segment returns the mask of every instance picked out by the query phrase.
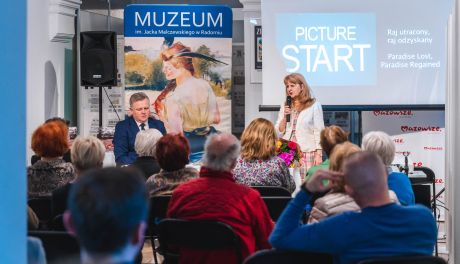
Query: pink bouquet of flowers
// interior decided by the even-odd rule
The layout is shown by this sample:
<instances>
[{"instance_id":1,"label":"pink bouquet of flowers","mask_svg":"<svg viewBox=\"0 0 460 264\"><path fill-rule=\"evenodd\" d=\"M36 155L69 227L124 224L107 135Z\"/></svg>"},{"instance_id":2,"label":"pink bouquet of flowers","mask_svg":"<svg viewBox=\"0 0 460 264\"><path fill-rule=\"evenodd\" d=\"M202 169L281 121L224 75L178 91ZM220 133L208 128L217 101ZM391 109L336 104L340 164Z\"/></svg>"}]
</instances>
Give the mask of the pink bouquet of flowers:
<instances>
[{"instance_id":1,"label":"pink bouquet of flowers","mask_svg":"<svg viewBox=\"0 0 460 264\"><path fill-rule=\"evenodd\" d=\"M292 141L285 140L280 138L277 142L276 148L276 152L279 158L280 157L285 162L287 166L292 168L300 166L299 165L299 164L301 157L301 152L299 147L298 144Z\"/></svg>"}]
</instances>

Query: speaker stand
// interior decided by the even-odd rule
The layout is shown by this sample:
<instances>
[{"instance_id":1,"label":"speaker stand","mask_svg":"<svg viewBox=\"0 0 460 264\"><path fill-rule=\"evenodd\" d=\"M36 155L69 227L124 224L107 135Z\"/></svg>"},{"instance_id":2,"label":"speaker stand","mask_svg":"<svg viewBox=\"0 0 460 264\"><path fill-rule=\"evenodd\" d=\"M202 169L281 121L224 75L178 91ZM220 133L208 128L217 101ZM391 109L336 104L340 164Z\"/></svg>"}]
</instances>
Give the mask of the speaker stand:
<instances>
[{"instance_id":1,"label":"speaker stand","mask_svg":"<svg viewBox=\"0 0 460 264\"><path fill-rule=\"evenodd\" d=\"M102 89L103 91L103 87L101 86L99 86L99 120L98 138L101 139L102 139L102 128L103 124L102 120L103 102L102 98L103 94Z\"/></svg>"}]
</instances>

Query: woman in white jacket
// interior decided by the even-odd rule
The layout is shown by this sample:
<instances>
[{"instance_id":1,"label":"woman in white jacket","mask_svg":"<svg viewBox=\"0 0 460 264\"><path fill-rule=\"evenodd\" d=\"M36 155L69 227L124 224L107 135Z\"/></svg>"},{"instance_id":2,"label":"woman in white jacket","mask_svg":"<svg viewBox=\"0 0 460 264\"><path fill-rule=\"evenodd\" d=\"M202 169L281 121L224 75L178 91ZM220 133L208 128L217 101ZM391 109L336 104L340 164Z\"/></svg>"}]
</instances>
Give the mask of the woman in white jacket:
<instances>
[{"instance_id":1,"label":"woman in white jacket","mask_svg":"<svg viewBox=\"0 0 460 264\"><path fill-rule=\"evenodd\" d=\"M307 170L312 166L322 163L322 150L320 144L320 132L324 127L323 114L321 104L312 97L312 93L304 77L298 73L293 73L286 76L284 80L286 95L292 97L292 102L290 106L286 101L281 107L275 127L281 138L298 143L303 154L301 161L301 165ZM290 115L290 122L286 121L286 115Z\"/></svg>"}]
</instances>

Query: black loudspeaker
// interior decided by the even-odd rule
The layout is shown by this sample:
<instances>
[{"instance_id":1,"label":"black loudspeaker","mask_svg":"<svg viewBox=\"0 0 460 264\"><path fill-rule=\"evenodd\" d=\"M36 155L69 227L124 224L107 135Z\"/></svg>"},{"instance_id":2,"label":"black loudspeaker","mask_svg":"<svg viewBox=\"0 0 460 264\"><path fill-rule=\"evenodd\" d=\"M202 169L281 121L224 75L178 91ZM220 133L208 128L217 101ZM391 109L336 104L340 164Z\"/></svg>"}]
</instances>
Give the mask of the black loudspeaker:
<instances>
[{"instance_id":1,"label":"black loudspeaker","mask_svg":"<svg viewBox=\"0 0 460 264\"><path fill-rule=\"evenodd\" d=\"M117 62L116 39L116 33L109 31L89 31L87 32L81 32L80 38L81 58L81 86L117 86Z\"/></svg>"}]
</instances>

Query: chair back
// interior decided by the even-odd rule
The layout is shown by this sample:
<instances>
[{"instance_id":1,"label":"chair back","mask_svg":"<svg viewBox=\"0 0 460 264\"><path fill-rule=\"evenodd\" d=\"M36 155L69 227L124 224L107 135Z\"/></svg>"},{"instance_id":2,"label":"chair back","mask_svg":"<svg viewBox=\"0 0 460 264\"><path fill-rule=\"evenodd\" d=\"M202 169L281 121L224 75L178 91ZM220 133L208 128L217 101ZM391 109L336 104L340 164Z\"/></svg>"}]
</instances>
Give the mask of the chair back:
<instances>
[{"instance_id":1,"label":"chair back","mask_svg":"<svg viewBox=\"0 0 460 264\"><path fill-rule=\"evenodd\" d=\"M421 166L419 167L414 167L414 171L422 171L427 177L427 178L430 182L434 182L435 178L435 173L430 168Z\"/></svg>"},{"instance_id":2,"label":"chair back","mask_svg":"<svg viewBox=\"0 0 460 264\"><path fill-rule=\"evenodd\" d=\"M358 264L447 264L447 262L443 259L439 257L431 256L399 256L397 257L392 257L376 258L365 260L358 262Z\"/></svg>"},{"instance_id":3,"label":"chair back","mask_svg":"<svg viewBox=\"0 0 460 264\"><path fill-rule=\"evenodd\" d=\"M285 188L278 186L251 186L251 187L259 192L261 196L283 196L292 197L291 193Z\"/></svg>"},{"instance_id":4,"label":"chair back","mask_svg":"<svg viewBox=\"0 0 460 264\"><path fill-rule=\"evenodd\" d=\"M288 251L272 249L273 250L261 250L250 256L244 261L244 264L282 264L286 263L295 264L333 264L333 259L332 255L321 253L304 252L292 251Z\"/></svg>"},{"instance_id":5,"label":"chair back","mask_svg":"<svg viewBox=\"0 0 460 264\"><path fill-rule=\"evenodd\" d=\"M272 220L276 222L283 211L292 198L290 197L262 197L266 205Z\"/></svg>"},{"instance_id":6,"label":"chair back","mask_svg":"<svg viewBox=\"0 0 460 264\"><path fill-rule=\"evenodd\" d=\"M188 220L167 218L161 221L158 227L161 252L164 256L167 263L175 262L179 259L180 253L180 249L213 250L233 250L237 257L238 263L242 263L241 246L240 239L230 226L224 223L215 221Z\"/></svg>"},{"instance_id":7,"label":"chair back","mask_svg":"<svg viewBox=\"0 0 460 264\"><path fill-rule=\"evenodd\" d=\"M424 184L412 184L412 188L414 193L415 201L416 204L421 204L425 206L430 209L432 209L431 200L430 185Z\"/></svg>"},{"instance_id":8,"label":"chair back","mask_svg":"<svg viewBox=\"0 0 460 264\"><path fill-rule=\"evenodd\" d=\"M66 229L64 225L63 216L63 214L58 214L60 215L55 216L51 221L50 227L51 225L52 230L59 231L66 231Z\"/></svg>"},{"instance_id":9,"label":"chair back","mask_svg":"<svg viewBox=\"0 0 460 264\"><path fill-rule=\"evenodd\" d=\"M79 263L80 257L80 247L78 242L75 237L72 236L66 232L56 231L29 231L28 236L36 237L41 240L45 251L47 263Z\"/></svg>"},{"instance_id":10,"label":"chair back","mask_svg":"<svg viewBox=\"0 0 460 264\"><path fill-rule=\"evenodd\" d=\"M167 211L169 204L169 202L172 196L170 195L158 195L156 196L152 196L150 199L150 209L149 214L148 231L150 235L155 235L157 226L160 221L164 218L166 218Z\"/></svg>"},{"instance_id":11,"label":"chair back","mask_svg":"<svg viewBox=\"0 0 460 264\"><path fill-rule=\"evenodd\" d=\"M52 216L52 203L51 196L38 196L40 197L36 197L28 199L28 204L37 216L40 221L41 224L47 224L50 220Z\"/></svg>"}]
</instances>

